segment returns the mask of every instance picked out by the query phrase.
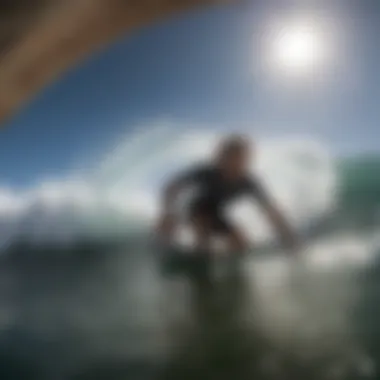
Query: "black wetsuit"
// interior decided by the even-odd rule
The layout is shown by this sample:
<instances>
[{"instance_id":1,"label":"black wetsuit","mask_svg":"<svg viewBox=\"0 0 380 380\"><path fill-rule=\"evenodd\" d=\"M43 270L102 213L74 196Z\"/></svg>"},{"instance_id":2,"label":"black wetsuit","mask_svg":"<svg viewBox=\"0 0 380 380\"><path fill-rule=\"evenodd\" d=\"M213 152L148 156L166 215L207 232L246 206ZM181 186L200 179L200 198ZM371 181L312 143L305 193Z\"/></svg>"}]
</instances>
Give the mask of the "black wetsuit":
<instances>
[{"instance_id":1,"label":"black wetsuit","mask_svg":"<svg viewBox=\"0 0 380 380\"><path fill-rule=\"evenodd\" d=\"M232 226L225 218L223 212L224 206L240 197L249 195L260 201L265 199L265 193L257 180L248 176L233 182L230 182L224 179L222 174L218 168L210 165L202 165L191 169L178 178L179 180L188 183L194 184L197 188L196 196L191 200L188 209L190 218L198 216L206 217L211 222L211 226L214 231L221 234L226 233L231 230Z\"/></svg>"}]
</instances>

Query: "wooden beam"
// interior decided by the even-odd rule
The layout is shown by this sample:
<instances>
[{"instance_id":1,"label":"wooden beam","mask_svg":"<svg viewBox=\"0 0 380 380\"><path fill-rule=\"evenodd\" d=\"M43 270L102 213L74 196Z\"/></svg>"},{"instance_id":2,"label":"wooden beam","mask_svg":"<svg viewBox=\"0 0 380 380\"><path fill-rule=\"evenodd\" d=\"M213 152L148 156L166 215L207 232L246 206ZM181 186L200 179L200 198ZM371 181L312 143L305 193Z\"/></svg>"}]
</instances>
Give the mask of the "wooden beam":
<instances>
[{"instance_id":1,"label":"wooden beam","mask_svg":"<svg viewBox=\"0 0 380 380\"><path fill-rule=\"evenodd\" d=\"M128 33L141 26L180 11L184 11L194 7L229 2L224 0L51 0L32 0L39 4L39 11L34 16L33 24L18 23L24 25L23 32L14 39L14 43L7 49L0 50L0 123L10 117L23 104L28 101L46 85L57 79L59 75L85 57L121 36Z\"/></svg>"}]
</instances>

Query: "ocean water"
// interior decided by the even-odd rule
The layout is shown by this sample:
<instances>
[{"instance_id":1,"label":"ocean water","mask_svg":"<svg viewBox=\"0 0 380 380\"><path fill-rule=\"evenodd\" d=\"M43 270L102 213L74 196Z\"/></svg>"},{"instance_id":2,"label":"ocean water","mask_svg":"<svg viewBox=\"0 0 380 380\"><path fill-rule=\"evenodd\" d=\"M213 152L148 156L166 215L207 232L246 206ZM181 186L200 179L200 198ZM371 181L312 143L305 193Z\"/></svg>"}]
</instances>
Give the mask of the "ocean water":
<instances>
[{"instance_id":1,"label":"ocean water","mask_svg":"<svg viewBox=\"0 0 380 380\"><path fill-rule=\"evenodd\" d=\"M46 182L21 193L8 189L0 195L0 234L2 246L0 285L0 379L7 379L228 379L377 379L380 371L380 343L378 327L380 296L380 238L379 229L380 181L378 177L380 156L372 155L339 158L330 153L325 145L312 139L260 140L258 172L305 242L305 247L299 260L292 259L275 241L275 236L258 209L249 209L244 201L227 211L256 241L256 249L237 266L223 266L218 261L206 283L183 273L164 274L159 269L157 248L151 238L151 226L158 207L155 201L156 188L166 175L195 160L206 158L217 135L200 131L183 133L165 125L123 140L91 172L78 170L67 178Z\"/></svg>"}]
</instances>

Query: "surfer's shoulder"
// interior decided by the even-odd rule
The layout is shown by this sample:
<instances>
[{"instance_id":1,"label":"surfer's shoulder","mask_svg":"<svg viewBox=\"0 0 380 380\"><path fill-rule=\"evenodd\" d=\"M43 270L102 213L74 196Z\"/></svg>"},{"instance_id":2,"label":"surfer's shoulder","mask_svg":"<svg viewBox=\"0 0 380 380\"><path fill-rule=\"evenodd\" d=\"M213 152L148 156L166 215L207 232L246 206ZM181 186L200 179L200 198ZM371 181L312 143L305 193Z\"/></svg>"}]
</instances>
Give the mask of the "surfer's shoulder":
<instances>
[{"instance_id":1,"label":"surfer's shoulder","mask_svg":"<svg viewBox=\"0 0 380 380\"><path fill-rule=\"evenodd\" d=\"M193 181L194 180L202 180L206 178L213 172L213 168L209 164L200 162L202 163L197 163L193 164L186 169L185 169L180 177L189 180Z\"/></svg>"},{"instance_id":2,"label":"surfer's shoulder","mask_svg":"<svg viewBox=\"0 0 380 380\"><path fill-rule=\"evenodd\" d=\"M201 162L193 165L191 171L195 172L202 175L207 175L212 173L215 172L215 167L212 165L206 162Z\"/></svg>"}]
</instances>

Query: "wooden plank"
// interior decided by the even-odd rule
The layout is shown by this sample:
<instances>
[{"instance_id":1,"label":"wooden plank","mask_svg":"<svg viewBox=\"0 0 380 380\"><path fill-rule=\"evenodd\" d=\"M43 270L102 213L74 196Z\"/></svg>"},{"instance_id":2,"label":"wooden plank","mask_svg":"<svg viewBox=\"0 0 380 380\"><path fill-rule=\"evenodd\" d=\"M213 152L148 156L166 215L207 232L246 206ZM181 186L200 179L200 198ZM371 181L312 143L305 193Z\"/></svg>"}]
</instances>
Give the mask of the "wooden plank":
<instances>
[{"instance_id":1,"label":"wooden plank","mask_svg":"<svg viewBox=\"0 0 380 380\"><path fill-rule=\"evenodd\" d=\"M103 47L117 38L128 33L141 26L170 15L175 12L184 11L193 7L224 3L229 2L225 0L64 0L32 0L38 10L33 16L33 24L19 21L25 19L25 13L14 11L9 11L9 17L15 20L12 25L15 29L7 41L3 42L3 49L0 48L0 123L4 122L23 104L50 82L57 79L60 74L90 54ZM17 35L17 23L24 26L21 34Z\"/></svg>"}]
</instances>

